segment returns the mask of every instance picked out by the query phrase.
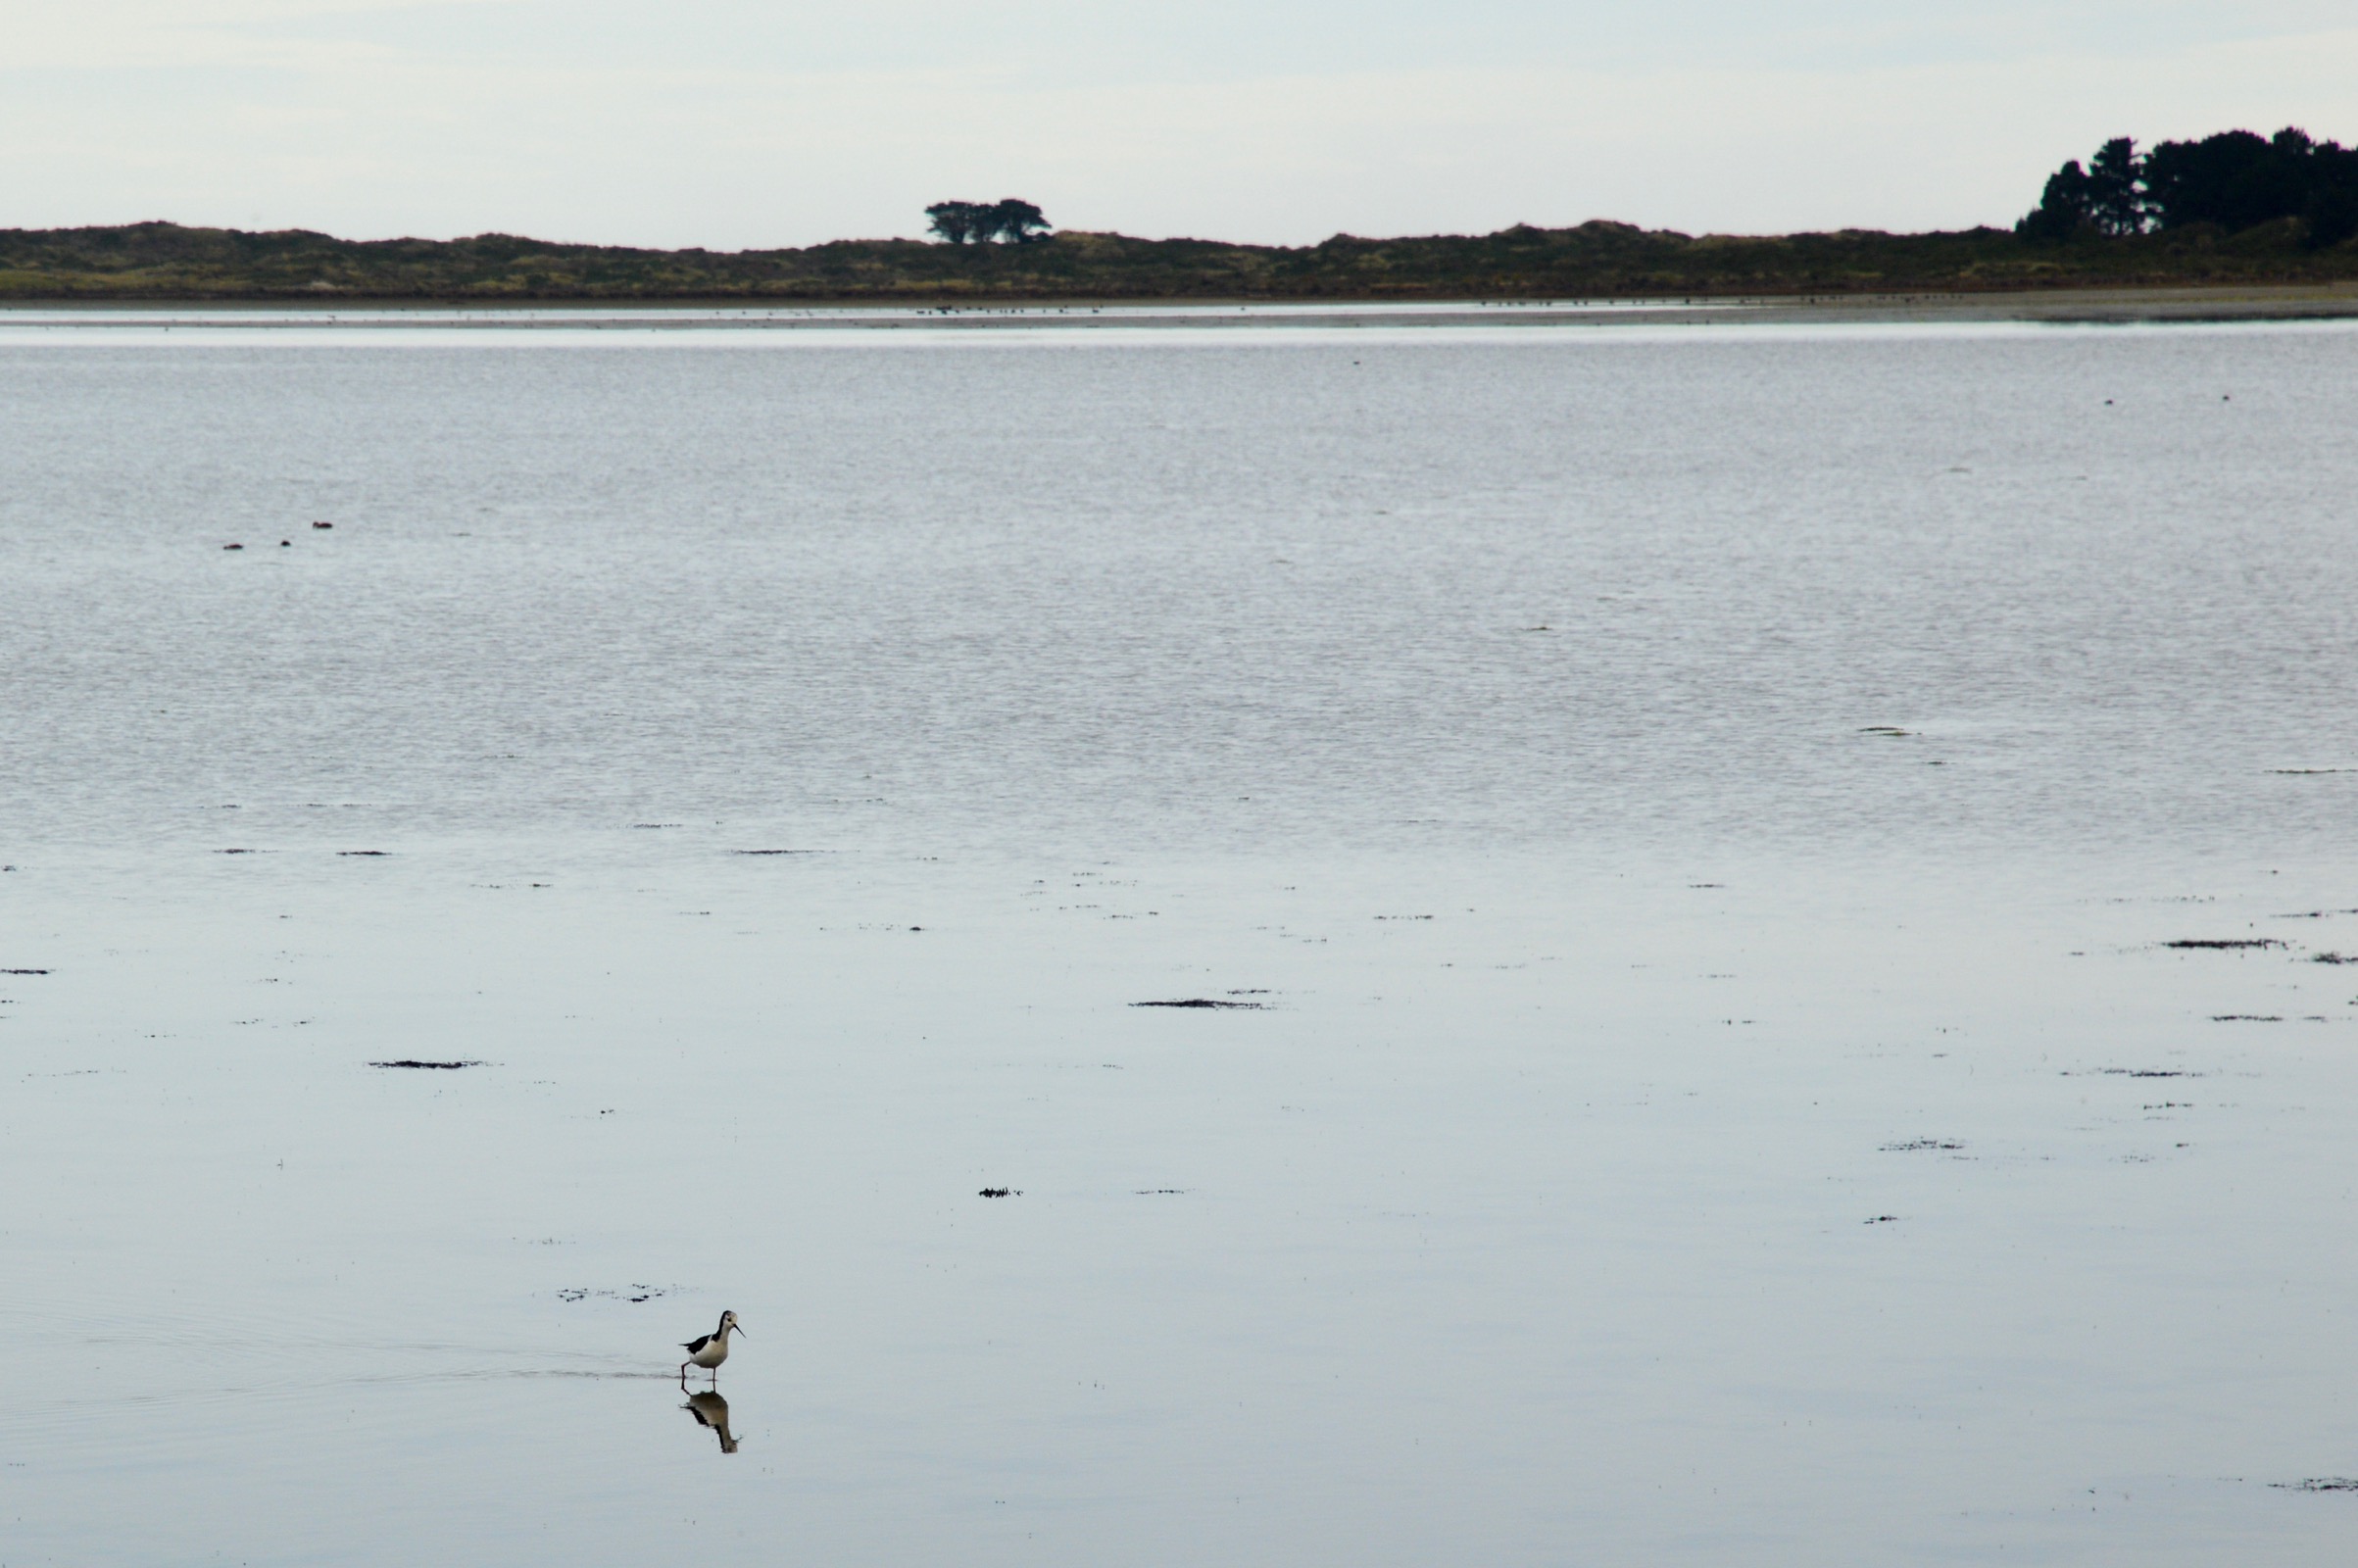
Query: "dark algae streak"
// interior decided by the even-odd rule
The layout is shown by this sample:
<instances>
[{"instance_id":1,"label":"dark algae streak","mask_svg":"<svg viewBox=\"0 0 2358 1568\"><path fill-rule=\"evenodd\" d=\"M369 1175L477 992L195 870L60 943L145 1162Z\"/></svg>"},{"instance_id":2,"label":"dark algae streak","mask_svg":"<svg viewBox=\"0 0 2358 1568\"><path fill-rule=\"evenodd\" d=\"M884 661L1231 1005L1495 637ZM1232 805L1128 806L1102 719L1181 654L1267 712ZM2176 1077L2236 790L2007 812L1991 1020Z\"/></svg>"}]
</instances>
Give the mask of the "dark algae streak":
<instances>
[{"instance_id":1,"label":"dark algae streak","mask_svg":"<svg viewBox=\"0 0 2358 1568\"><path fill-rule=\"evenodd\" d=\"M1266 1004L1203 998L1191 998L1175 1000L1147 1001L1130 1004L1132 1007L1149 1007L1237 1010L1265 1010Z\"/></svg>"}]
</instances>

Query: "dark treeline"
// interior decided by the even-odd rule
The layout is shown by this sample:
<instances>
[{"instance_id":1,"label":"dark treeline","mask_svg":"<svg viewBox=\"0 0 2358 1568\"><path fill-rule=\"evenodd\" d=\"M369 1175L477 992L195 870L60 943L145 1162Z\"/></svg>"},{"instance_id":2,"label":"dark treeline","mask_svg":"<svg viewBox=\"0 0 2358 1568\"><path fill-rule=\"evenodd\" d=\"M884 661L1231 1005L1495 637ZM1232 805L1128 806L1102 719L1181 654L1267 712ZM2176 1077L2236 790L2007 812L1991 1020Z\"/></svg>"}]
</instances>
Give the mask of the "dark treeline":
<instances>
[{"instance_id":1,"label":"dark treeline","mask_svg":"<svg viewBox=\"0 0 2358 1568\"><path fill-rule=\"evenodd\" d=\"M723 252L567 244L495 233L451 240L348 240L299 229L260 233L155 222L58 230L0 230L0 300L696 301L971 303L1107 300L1489 300L1965 293L2044 289L2346 283L2358 277L2358 153L2288 128L2271 139L2239 131L2139 151L2128 137L2108 142L2085 168L2075 160L2049 178L2038 208L2014 227L1909 234L1855 230L1761 236L1695 235L1598 220L1554 230L1521 223L1490 234L1367 238L1345 234L1298 248L1051 228L1031 202L940 202L925 210L935 239L844 240L803 248Z\"/></svg>"},{"instance_id":2,"label":"dark treeline","mask_svg":"<svg viewBox=\"0 0 2358 1568\"><path fill-rule=\"evenodd\" d=\"M2106 141L2085 168L2074 159L2046 180L2039 204L2017 224L2017 233L2034 240L2060 241L2086 235L2123 237L2206 227L2233 236L2273 222L2299 226L2299 243L2314 251L2337 245L2358 234L2358 150L2312 138L2300 128L2286 127L2271 137L2236 129L2193 141L2164 141L2142 154L2127 136Z\"/></svg>"}]
</instances>

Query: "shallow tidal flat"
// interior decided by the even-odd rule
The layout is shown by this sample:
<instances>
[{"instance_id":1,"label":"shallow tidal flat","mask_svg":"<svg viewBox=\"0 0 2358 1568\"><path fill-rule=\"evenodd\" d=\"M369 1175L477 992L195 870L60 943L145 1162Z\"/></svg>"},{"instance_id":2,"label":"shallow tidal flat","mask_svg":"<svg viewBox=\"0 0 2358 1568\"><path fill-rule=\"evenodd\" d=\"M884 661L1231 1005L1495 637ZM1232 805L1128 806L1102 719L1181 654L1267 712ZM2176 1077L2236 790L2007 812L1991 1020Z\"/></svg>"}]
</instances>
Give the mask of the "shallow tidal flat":
<instances>
[{"instance_id":1,"label":"shallow tidal flat","mask_svg":"<svg viewBox=\"0 0 2358 1568\"><path fill-rule=\"evenodd\" d=\"M171 333L65 321L0 337L0 1562L473 1562L1266 1563L2340 1562L2354 1521L2352 1117L2358 1110L2358 718L2351 706L2354 326L1166 326L1150 333L368 328ZM675 1357L726 1307L746 1326L710 1401L680 1390Z\"/></svg>"}]
</instances>

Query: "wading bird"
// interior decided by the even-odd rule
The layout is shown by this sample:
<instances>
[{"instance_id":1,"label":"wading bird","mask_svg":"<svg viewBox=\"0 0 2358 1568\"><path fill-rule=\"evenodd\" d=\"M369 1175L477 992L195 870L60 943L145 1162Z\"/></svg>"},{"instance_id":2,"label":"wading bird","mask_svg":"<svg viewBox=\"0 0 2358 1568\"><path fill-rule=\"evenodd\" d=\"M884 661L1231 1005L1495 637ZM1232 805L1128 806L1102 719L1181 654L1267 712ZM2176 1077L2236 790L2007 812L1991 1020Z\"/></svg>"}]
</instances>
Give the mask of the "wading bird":
<instances>
[{"instance_id":1,"label":"wading bird","mask_svg":"<svg viewBox=\"0 0 2358 1568\"><path fill-rule=\"evenodd\" d=\"M723 1311L714 1334L684 1343L683 1347L690 1354L680 1365L680 1380L684 1386L686 1370L691 1365L712 1371L715 1385L717 1367L726 1359L728 1352L728 1335L733 1332L743 1335L733 1311Z\"/></svg>"}]
</instances>

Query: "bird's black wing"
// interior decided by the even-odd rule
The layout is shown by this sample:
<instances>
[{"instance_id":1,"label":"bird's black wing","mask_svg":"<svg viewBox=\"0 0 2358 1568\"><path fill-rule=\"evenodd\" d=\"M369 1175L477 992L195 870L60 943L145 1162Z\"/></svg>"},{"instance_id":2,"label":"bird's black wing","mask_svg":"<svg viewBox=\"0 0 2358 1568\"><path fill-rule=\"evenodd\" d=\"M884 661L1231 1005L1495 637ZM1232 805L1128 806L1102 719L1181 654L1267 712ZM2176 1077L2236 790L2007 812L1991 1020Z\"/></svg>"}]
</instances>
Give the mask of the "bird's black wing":
<instances>
[{"instance_id":1,"label":"bird's black wing","mask_svg":"<svg viewBox=\"0 0 2358 1568\"><path fill-rule=\"evenodd\" d=\"M693 1354L700 1351L712 1342L712 1336L702 1336L691 1342L687 1342L683 1347Z\"/></svg>"}]
</instances>

